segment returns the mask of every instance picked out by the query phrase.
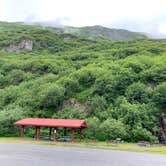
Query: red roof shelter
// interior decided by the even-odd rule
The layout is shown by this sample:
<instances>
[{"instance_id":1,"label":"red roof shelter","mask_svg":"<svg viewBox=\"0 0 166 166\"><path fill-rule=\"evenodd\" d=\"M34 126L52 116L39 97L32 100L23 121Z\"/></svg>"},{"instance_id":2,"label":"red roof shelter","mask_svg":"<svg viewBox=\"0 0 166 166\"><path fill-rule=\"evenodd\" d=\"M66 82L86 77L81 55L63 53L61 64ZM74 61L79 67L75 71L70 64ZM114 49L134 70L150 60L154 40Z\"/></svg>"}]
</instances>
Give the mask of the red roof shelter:
<instances>
[{"instance_id":1,"label":"red roof shelter","mask_svg":"<svg viewBox=\"0 0 166 166\"><path fill-rule=\"evenodd\" d=\"M18 125L22 126L21 127L21 137L24 137L25 126L32 126L36 127L36 129L35 138L38 139L40 138L40 128L43 127L49 127L50 129L49 135L51 139L52 128L54 128L54 141L56 141L56 128L61 127L59 128L64 128L64 136L66 136L66 132L67 128L71 128L72 130L72 141L74 141L74 135L75 129L79 129L80 131L80 140L81 142L82 134L82 129L87 127L85 120L69 119L55 119L37 118L26 118L28 119L23 119L18 121L13 124Z\"/></svg>"}]
</instances>

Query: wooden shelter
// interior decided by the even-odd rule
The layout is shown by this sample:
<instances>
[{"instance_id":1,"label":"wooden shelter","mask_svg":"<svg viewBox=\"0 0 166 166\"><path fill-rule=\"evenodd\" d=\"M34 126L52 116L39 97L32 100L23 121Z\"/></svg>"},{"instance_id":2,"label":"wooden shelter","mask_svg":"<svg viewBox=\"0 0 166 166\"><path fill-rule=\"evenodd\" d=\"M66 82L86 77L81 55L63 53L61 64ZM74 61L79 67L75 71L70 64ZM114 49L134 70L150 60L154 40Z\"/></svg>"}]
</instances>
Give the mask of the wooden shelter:
<instances>
[{"instance_id":1,"label":"wooden shelter","mask_svg":"<svg viewBox=\"0 0 166 166\"><path fill-rule=\"evenodd\" d=\"M36 128L35 138L38 139L40 138L40 128L43 127L48 127L50 129L49 134L50 139L51 137L52 129L54 129L54 141L56 141L56 129L59 128L64 128L64 136L66 136L67 127L68 128L72 129L72 141L74 141L74 139L75 129L79 129L80 133L80 142L82 138L82 130L87 127L85 120L69 119L56 119L38 118L26 118L28 119L23 119L18 121L13 124L18 125L21 127L21 137L24 137L25 127L28 126L32 126Z\"/></svg>"}]
</instances>

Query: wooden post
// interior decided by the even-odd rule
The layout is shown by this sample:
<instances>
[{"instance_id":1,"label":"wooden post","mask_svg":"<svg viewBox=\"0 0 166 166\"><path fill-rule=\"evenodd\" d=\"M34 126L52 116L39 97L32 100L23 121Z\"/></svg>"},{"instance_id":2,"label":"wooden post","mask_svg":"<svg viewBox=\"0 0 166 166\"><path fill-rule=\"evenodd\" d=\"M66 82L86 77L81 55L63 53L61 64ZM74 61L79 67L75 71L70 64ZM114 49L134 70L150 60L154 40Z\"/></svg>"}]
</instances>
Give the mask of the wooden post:
<instances>
[{"instance_id":1,"label":"wooden post","mask_svg":"<svg viewBox=\"0 0 166 166\"><path fill-rule=\"evenodd\" d=\"M35 138L37 141L37 127L35 127Z\"/></svg>"},{"instance_id":2,"label":"wooden post","mask_svg":"<svg viewBox=\"0 0 166 166\"><path fill-rule=\"evenodd\" d=\"M65 126L64 131L64 136L66 137L67 128Z\"/></svg>"},{"instance_id":3,"label":"wooden post","mask_svg":"<svg viewBox=\"0 0 166 166\"><path fill-rule=\"evenodd\" d=\"M72 142L74 142L74 134L75 130L76 129L72 128Z\"/></svg>"},{"instance_id":4,"label":"wooden post","mask_svg":"<svg viewBox=\"0 0 166 166\"><path fill-rule=\"evenodd\" d=\"M21 126L21 137L24 137L24 128L25 130L24 126Z\"/></svg>"},{"instance_id":5,"label":"wooden post","mask_svg":"<svg viewBox=\"0 0 166 166\"><path fill-rule=\"evenodd\" d=\"M40 127L36 127L36 139L38 140L40 137Z\"/></svg>"},{"instance_id":6,"label":"wooden post","mask_svg":"<svg viewBox=\"0 0 166 166\"><path fill-rule=\"evenodd\" d=\"M49 137L51 141L52 128L51 126L49 129Z\"/></svg>"},{"instance_id":7,"label":"wooden post","mask_svg":"<svg viewBox=\"0 0 166 166\"><path fill-rule=\"evenodd\" d=\"M80 128L80 143L82 139L82 128Z\"/></svg>"},{"instance_id":8,"label":"wooden post","mask_svg":"<svg viewBox=\"0 0 166 166\"><path fill-rule=\"evenodd\" d=\"M56 128L54 128L54 142L56 142Z\"/></svg>"}]
</instances>

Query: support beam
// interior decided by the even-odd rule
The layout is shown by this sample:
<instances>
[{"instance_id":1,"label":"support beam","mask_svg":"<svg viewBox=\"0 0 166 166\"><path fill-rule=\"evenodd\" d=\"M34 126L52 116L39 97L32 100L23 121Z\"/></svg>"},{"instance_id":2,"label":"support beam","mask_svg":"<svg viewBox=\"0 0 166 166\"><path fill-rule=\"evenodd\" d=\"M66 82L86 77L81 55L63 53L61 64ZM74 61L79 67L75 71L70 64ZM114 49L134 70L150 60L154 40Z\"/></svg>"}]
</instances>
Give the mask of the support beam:
<instances>
[{"instance_id":1,"label":"support beam","mask_svg":"<svg viewBox=\"0 0 166 166\"><path fill-rule=\"evenodd\" d=\"M64 135L66 138L67 132L67 128L65 126L64 131Z\"/></svg>"},{"instance_id":2,"label":"support beam","mask_svg":"<svg viewBox=\"0 0 166 166\"><path fill-rule=\"evenodd\" d=\"M76 129L72 128L72 142L74 142L74 134L75 130Z\"/></svg>"},{"instance_id":3,"label":"support beam","mask_svg":"<svg viewBox=\"0 0 166 166\"><path fill-rule=\"evenodd\" d=\"M40 136L40 127L36 127L36 139L39 140Z\"/></svg>"},{"instance_id":4,"label":"support beam","mask_svg":"<svg viewBox=\"0 0 166 166\"><path fill-rule=\"evenodd\" d=\"M52 131L52 127L50 127L49 130L49 139L51 140Z\"/></svg>"},{"instance_id":5,"label":"support beam","mask_svg":"<svg viewBox=\"0 0 166 166\"><path fill-rule=\"evenodd\" d=\"M80 143L82 139L82 128L80 128Z\"/></svg>"},{"instance_id":6,"label":"support beam","mask_svg":"<svg viewBox=\"0 0 166 166\"><path fill-rule=\"evenodd\" d=\"M56 142L56 128L54 128L54 142Z\"/></svg>"},{"instance_id":7,"label":"support beam","mask_svg":"<svg viewBox=\"0 0 166 166\"><path fill-rule=\"evenodd\" d=\"M21 136L23 139L24 135L25 127L23 126L21 126Z\"/></svg>"},{"instance_id":8,"label":"support beam","mask_svg":"<svg viewBox=\"0 0 166 166\"><path fill-rule=\"evenodd\" d=\"M37 139L37 127L35 127L35 139Z\"/></svg>"}]
</instances>

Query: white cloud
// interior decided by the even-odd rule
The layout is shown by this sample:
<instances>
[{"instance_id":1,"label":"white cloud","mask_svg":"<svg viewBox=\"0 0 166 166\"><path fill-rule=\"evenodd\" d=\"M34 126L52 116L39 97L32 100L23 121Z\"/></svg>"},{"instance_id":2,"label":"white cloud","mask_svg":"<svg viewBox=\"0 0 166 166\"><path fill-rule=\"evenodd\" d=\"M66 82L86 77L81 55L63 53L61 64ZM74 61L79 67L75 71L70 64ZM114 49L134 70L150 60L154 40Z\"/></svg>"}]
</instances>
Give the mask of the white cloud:
<instances>
[{"instance_id":1,"label":"white cloud","mask_svg":"<svg viewBox=\"0 0 166 166\"><path fill-rule=\"evenodd\" d=\"M160 34L162 34L166 35L166 22L164 23L158 26L160 27L158 29Z\"/></svg>"},{"instance_id":2,"label":"white cloud","mask_svg":"<svg viewBox=\"0 0 166 166\"><path fill-rule=\"evenodd\" d=\"M65 24L73 26L100 25L112 26L117 27L124 28L128 28L135 31L143 31L147 32L156 31L155 33L163 33L163 17L166 16L166 0L0 0L0 19L8 21L53 21L57 22L57 21L61 24Z\"/></svg>"}]
</instances>

